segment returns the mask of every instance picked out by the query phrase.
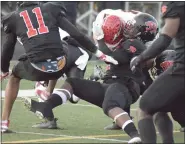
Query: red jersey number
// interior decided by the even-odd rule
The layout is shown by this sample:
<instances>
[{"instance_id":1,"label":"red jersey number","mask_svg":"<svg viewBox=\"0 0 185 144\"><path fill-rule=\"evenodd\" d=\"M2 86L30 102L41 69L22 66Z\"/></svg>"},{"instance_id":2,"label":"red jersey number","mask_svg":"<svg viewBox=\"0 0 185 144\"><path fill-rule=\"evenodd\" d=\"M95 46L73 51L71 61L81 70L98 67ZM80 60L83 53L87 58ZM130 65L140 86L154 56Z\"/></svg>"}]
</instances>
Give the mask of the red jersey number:
<instances>
[{"instance_id":1,"label":"red jersey number","mask_svg":"<svg viewBox=\"0 0 185 144\"><path fill-rule=\"evenodd\" d=\"M28 30L27 33L28 38L34 37L35 36L39 34L37 33L41 34L44 34L49 32L48 28L45 24L44 21L40 7L37 7L33 9L32 12L36 15L37 21L39 25L38 32L36 31L38 30L34 28L29 16L27 10L20 12L20 17L23 17L23 19Z\"/></svg>"}]
</instances>

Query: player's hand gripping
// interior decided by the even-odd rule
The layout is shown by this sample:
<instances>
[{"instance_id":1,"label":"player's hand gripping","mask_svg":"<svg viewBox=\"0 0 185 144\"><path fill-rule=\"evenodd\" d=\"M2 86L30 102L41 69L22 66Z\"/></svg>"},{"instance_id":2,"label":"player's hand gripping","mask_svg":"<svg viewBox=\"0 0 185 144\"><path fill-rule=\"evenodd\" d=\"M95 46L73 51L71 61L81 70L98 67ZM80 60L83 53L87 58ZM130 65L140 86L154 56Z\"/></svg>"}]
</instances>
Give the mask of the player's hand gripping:
<instances>
[{"instance_id":1,"label":"player's hand gripping","mask_svg":"<svg viewBox=\"0 0 185 144\"><path fill-rule=\"evenodd\" d=\"M111 63L115 65L119 64L117 63L119 62L112 57L107 55L106 55L102 52L100 50L97 50L96 54L95 52L95 56L99 58L101 60L106 62Z\"/></svg>"}]
</instances>

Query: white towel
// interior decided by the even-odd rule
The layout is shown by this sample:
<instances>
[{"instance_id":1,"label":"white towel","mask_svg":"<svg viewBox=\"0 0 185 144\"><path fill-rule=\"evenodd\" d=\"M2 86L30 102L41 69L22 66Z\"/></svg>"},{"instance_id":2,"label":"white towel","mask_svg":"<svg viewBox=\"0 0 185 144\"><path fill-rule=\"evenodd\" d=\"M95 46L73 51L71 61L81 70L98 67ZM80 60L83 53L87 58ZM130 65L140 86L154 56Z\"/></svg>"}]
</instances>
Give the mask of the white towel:
<instances>
[{"instance_id":1,"label":"white towel","mask_svg":"<svg viewBox=\"0 0 185 144\"><path fill-rule=\"evenodd\" d=\"M84 70L88 62L89 58L89 57L88 53L84 50L82 48L78 47L83 54L75 61L75 63L80 70Z\"/></svg>"}]
</instances>

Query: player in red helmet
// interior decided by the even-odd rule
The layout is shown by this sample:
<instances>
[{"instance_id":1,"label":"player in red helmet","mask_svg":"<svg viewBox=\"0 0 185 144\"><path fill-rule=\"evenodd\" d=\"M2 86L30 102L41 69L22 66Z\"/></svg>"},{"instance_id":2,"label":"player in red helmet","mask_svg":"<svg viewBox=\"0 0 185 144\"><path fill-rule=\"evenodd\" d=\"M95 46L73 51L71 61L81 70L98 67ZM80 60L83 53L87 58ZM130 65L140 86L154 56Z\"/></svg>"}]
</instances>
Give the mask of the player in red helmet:
<instances>
[{"instance_id":1,"label":"player in red helmet","mask_svg":"<svg viewBox=\"0 0 185 144\"><path fill-rule=\"evenodd\" d=\"M102 26L102 28L104 35L104 40L108 47L116 47L120 42L124 40L123 34L123 30L124 28L125 22L121 20L118 16L112 15L108 15L108 16L104 18L104 22Z\"/></svg>"}]
</instances>

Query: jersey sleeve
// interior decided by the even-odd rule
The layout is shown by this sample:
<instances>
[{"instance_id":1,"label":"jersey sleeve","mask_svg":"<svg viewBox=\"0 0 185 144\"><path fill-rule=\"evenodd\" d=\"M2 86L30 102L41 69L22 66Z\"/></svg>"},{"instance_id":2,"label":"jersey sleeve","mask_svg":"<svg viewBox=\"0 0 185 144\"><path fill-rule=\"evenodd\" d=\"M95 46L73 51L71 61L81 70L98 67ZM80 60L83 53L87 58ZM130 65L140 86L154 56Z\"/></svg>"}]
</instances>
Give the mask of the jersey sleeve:
<instances>
[{"instance_id":1,"label":"jersey sleeve","mask_svg":"<svg viewBox=\"0 0 185 144\"><path fill-rule=\"evenodd\" d=\"M162 15L163 20L165 18L171 18L180 17L181 13L184 13L184 10L185 2L181 2L177 1L179 2L163 2L161 9Z\"/></svg>"},{"instance_id":2,"label":"jersey sleeve","mask_svg":"<svg viewBox=\"0 0 185 144\"><path fill-rule=\"evenodd\" d=\"M13 18L13 13L11 13L3 17L1 22L3 27L3 31L8 34L9 33L13 32L12 31L11 19Z\"/></svg>"}]
</instances>

